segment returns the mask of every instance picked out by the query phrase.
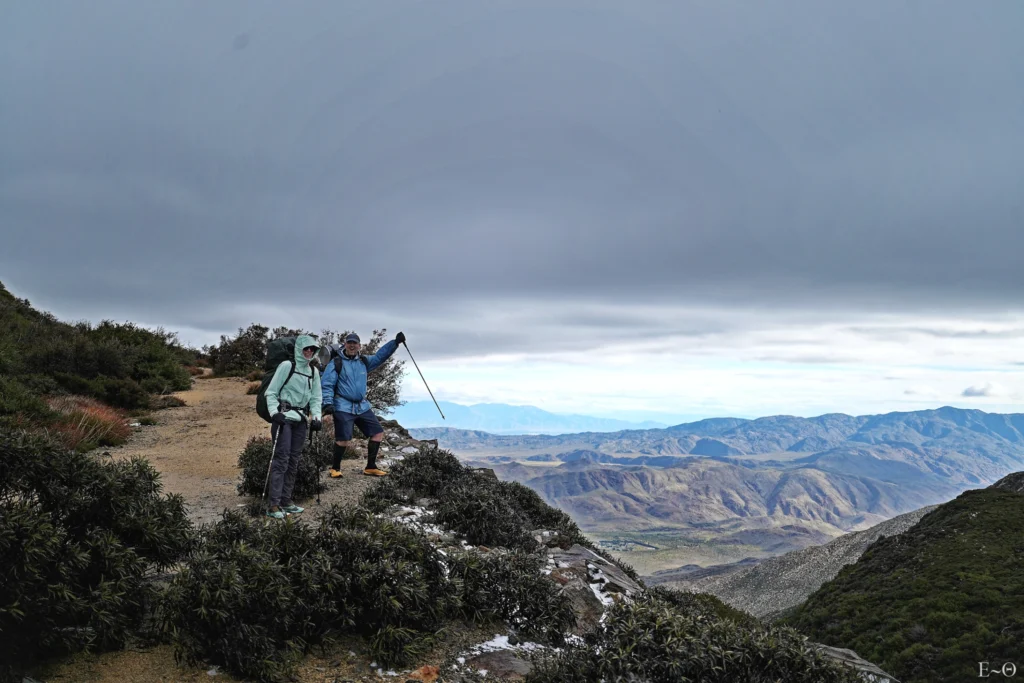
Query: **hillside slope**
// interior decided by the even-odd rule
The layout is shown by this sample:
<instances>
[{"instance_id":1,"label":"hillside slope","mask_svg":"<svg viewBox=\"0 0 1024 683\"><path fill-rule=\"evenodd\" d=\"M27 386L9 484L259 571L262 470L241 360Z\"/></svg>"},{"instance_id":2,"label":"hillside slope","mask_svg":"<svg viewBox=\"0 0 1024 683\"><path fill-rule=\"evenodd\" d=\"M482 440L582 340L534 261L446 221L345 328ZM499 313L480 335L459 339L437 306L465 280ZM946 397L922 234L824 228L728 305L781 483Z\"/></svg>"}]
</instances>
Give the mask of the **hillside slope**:
<instances>
[{"instance_id":1,"label":"hillside slope","mask_svg":"<svg viewBox=\"0 0 1024 683\"><path fill-rule=\"evenodd\" d=\"M916 526L899 535L880 539L869 548L857 562L842 569L833 580L824 584L784 621L826 644L851 648L890 671L904 683L937 683L977 678L979 662L1019 662L1024 634L1024 543L1020 534L1024 526L1024 494L1001 488L970 490L925 515Z\"/></svg>"},{"instance_id":2,"label":"hillside slope","mask_svg":"<svg viewBox=\"0 0 1024 683\"><path fill-rule=\"evenodd\" d=\"M857 561L869 546L882 536L893 536L904 532L937 506L929 506L885 521L869 529L846 534L822 546L813 546L767 559L751 567L741 568L728 574L688 581L684 575L675 575L671 572L663 572L654 577L645 577L648 582L714 595L725 602L759 617L767 618L801 603L824 583L834 578L842 568Z\"/></svg>"}]
</instances>

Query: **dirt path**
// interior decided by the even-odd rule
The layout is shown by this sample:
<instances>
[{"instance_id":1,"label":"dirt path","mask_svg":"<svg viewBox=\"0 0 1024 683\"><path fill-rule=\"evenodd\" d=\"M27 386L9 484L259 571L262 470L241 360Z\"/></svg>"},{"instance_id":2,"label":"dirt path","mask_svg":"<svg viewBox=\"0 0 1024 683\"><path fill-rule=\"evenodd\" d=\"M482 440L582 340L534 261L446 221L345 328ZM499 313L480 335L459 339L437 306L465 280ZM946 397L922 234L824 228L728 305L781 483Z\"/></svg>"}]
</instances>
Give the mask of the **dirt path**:
<instances>
[{"instance_id":1,"label":"dirt path","mask_svg":"<svg viewBox=\"0 0 1024 683\"><path fill-rule=\"evenodd\" d=\"M238 496L236 488L239 479L238 456L251 436L269 436L269 425L255 414L255 396L245 394L250 382L239 378L196 379L191 390L175 394L186 402L186 406L158 411L152 414L158 424L138 428L127 445L103 451L116 459L144 456L159 470L165 493L179 493L185 497L191 519L196 523L216 521L224 509L233 509L246 503L249 499ZM334 480L325 479L329 490L321 496L321 510L333 502L355 502L374 479L361 474L364 459L343 461L344 477ZM308 518L315 519L319 510L311 499L305 503ZM388 456L383 452L377 461L387 468ZM365 445L359 444L357 448L361 458L365 458Z\"/></svg>"}]
</instances>

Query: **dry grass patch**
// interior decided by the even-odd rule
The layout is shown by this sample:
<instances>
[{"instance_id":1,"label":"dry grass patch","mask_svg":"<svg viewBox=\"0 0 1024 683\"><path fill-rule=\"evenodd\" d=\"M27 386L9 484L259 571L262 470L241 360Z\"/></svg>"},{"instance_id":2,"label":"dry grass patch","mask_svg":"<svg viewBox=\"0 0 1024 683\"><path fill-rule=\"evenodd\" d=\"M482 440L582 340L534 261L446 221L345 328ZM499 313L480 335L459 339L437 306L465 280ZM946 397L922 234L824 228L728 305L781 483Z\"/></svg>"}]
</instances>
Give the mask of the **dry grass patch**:
<instances>
[{"instance_id":1,"label":"dry grass patch","mask_svg":"<svg viewBox=\"0 0 1024 683\"><path fill-rule=\"evenodd\" d=\"M59 415L55 423L49 427L49 431L57 437L61 443L73 450L84 451L100 446L117 446L126 442L131 432L125 412L105 405L96 400L80 396L59 396L47 399L48 406Z\"/></svg>"}]
</instances>

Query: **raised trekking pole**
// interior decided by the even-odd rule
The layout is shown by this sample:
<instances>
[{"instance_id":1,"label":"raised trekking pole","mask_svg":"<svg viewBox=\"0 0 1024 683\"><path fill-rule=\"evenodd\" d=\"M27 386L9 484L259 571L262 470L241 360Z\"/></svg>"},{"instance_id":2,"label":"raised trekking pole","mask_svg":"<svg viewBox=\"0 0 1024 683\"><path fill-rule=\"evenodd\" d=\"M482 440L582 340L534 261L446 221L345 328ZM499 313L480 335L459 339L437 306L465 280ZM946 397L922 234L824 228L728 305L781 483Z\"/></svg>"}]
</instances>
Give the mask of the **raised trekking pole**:
<instances>
[{"instance_id":1,"label":"raised trekking pole","mask_svg":"<svg viewBox=\"0 0 1024 683\"><path fill-rule=\"evenodd\" d=\"M438 410L442 417L442 419L446 419L431 391L416 362L408 347L406 342L402 342L410 356L428 391Z\"/></svg>"}]
</instances>

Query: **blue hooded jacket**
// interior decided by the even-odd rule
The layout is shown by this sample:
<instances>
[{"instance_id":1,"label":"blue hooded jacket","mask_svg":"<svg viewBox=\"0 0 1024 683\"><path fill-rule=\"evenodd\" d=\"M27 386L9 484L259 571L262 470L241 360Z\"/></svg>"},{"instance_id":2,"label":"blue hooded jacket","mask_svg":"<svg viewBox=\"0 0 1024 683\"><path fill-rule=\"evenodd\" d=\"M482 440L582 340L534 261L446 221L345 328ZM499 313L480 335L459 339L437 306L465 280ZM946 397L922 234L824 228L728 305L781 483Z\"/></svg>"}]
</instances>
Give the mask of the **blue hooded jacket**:
<instances>
[{"instance_id":1,"label":"blue hooded jacket","mask_svg":"<svg viewBox=\"0 0 1024 683\"><path fill-rule=\"evenodd\" d=\"M374 355L350 358L342 354L337 357L341 359L341 373L337 372L335 360L328 363L322 375L321 384L323 405L333 405L334 410L358 415L372 408L371 404L366 398L368 373L374 371L396 352L399 344L393 340L383 345Z\"/></svg>"}]
</instances>

